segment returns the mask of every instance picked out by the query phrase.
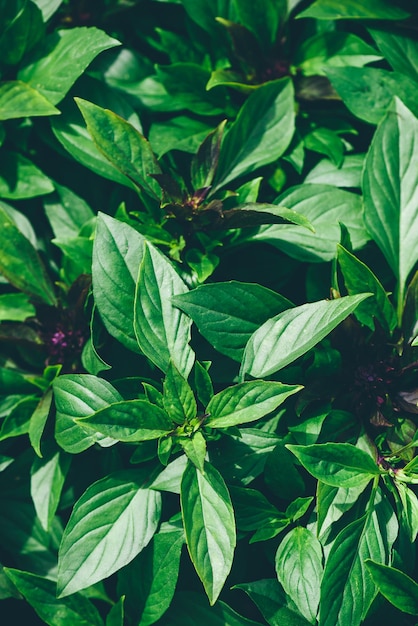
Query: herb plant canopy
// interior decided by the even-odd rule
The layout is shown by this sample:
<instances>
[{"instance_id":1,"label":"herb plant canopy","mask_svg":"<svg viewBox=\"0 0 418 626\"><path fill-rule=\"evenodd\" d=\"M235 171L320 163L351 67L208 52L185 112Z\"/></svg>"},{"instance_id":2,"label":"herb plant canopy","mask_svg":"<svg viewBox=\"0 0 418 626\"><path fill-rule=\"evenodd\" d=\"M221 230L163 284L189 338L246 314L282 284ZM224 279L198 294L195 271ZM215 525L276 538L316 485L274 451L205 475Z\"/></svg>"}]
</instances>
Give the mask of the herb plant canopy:
<instances>
[{"instance_id":1,"label":"herb plant canopy","mask_svg":"<svg viewBox=\"0 0 418 626\"><path fill-rule=\"evenodd\" d=\"M418 621L416 542L418 530L418 123L418 4L391 0L96 0L0 0L0 595L3 613L36 626L369 626L391 624L414 626Z\"/></svg>"}]
</instances>

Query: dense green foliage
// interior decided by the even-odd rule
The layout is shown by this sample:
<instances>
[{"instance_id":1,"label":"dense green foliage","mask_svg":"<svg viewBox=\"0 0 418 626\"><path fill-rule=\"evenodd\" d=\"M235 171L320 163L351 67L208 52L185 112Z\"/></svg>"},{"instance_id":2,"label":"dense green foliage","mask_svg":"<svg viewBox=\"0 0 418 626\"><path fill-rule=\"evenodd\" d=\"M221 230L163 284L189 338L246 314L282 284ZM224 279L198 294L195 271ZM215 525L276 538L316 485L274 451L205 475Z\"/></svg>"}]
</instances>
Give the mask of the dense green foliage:
<instances>
[{"instance_id":1,"label":"dense green foliage","mask_svg":"<svg viewBox=\"0 0 418 626\"><path fill-rule=\"evenodd\" d=\"M418 529L418 270L418 38L413 3L390 0L97 0L0 0L0 594L4 607L28 622L58 626L354 626L380 624L414 625L418 619L416 540Z\"/></svg>"}]
</instances>

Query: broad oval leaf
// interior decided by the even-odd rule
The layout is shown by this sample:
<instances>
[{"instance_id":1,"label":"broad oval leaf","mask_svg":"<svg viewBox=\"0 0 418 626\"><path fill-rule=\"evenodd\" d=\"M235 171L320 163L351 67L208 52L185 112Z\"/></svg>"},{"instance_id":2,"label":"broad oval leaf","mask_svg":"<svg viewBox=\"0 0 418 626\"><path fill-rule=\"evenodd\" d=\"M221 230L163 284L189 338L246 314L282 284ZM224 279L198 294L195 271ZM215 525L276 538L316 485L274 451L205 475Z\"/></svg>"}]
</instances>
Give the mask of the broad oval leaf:
<instances>
[{"instance_id":1,"label":"broad oval leaf","mask_svg":"<svg viewBox=\"0 0 418 626\"><path fill-rule=\"evenodd\" d=\"M315 624L320 597L320 586L323 570L322 562L323 558L321 544L311 531L303 527L296 527L289 532L281 542L277 550L275 558L275 566L278 579L285 591L291 598L301 613L311 624Z\"/></svg>"},{"instance_id":2,"label":"broad oval leaf","mask_svg":"<svg viewBox=\"0 0 418 626\"><path fill-rule=\"evenodd\" d=\"M231 568L236 541L236 535L233 509L229 493L222 477L212 465L206 462L203 473L189 462L183 475L181 486L181 507L187 545L191 559L204 586L211 605L214 604L220 593Z\"/></svg>"},{"instance_id":3,"label":"broad oval leaf","mask_svg":"<svg viewBox=\"0 0 418 626\"><path fill-rule=\"evenodd\" d=\"M227 388L213 396L206 409L208 417L205 421L205 425L215 428L224 428L254 421L260 419L278 407L290 396L301 390L303 386L295 385L288 385L277 382L261 381L257 380L238 384Z\"/></svg>"},{"instance_id":4,"label":"broad oval leaf","mask_svg":"<svg viewBox=\"0 0 418 626\"><path fill-rule=\"evenodd\" d=\"M305 304L286 311L266 321L250 338L245 348L241 369L241 377L248 373L257 378L267 376L283 368L307 352L323 339L347 317L351 314L362 301L372 294L360 294L355 296L347 296L330 301L326 300Z\"/></svg>"},{"instance_id":5,"label":"broad oval leaf","mask_svg":"<svg viewBox=\"0 0 418 626\"><path fill-rule=\"evenodd\" d=\"M398 569L375 562L370 559L366 559L365 564L381 594L398 609L403 612L414 615L418 615L418 584L403 572Z\"/></svg>"},{"instance_id":6,"label":"broad oval leaf","mask_svg":"<svg viewBox=\"0 0 418 626\"><path fill-rule=\"evenodd\" d=\"M317 0L298 15L299 18L308 17L330 20L339 19L371 19L394 20L401 20L409 16L409 13L393 4L390 4L384 0L368 0L367 4L360 0L345 0L343 4L337 0Z\"/></svg>"},{"instance_id":7,"label":"broad oval leaf","mask_svg":"<svg viewBox=\"0 0 418 626\"><path fill-rule=\"evenodd\" d=\"M366 452L348 443L327 443L302 446L289 444L285 445L298 459L309 473L319 480L330 486L348 488L362 485L366 486L372 478L380 474L377 464Z\"/></svg>"},{"instance_id":8,"label":"broad oval leaf","mask_svg":"<svg viewBox=\"0 0 418 626\"><path fill-rule=\"evenodd\" d=\"M75 454L85 450L97 442L104 446L111 445L117 441L105 437L100 433L96 433L89 428L84 428L74 419L87 416L113 403L123 401L122 395L108 382L96 376L85 374L61 375L54 381L53 388L57 411L55 435L59 445L68 452Z\"/></svg>"},{"instance_id":9,"label":"broad oval leaf","mask_svg":"<svg viewBox=\"0 0 418 626\"><path fill-rule=\"evenodd\" d=\"M188 377L194 362L194 353L189 344L191 321L185 314L171 304L172 297L188 291L186 286L168 259L158 250L147 243L140 268L135 298L135 313L134 328L138 343L143 353L158 367L163 371L167 371L171 360L184 379Z\"/></svg>"},{"instance_id":10,"label":"broad oval leaf","mask_svg":"<svg viewBox=\"0 0 418 626\"><path fill-rule=\"evenodd\" d=\"M63 535L59 553L57 592L58 597L64 597L90 586L112 574L130 562L149 542L157 529L161 512L161 495L156 491L145 487L149 471L141 473L134 470L128 470L116 473L102 479L91 485L76 503Z\"/></svg>"},{"instance_id":11,"label":"broad oval leaf","mask_svg":"<svg viewBox=\"0 0 418 626\"><path fill-rule=\"evenodd\" d=\"M96 233L93 246L92 279L94 298L101 318L108 332L130 350L136 352L140 352L134 330L134 303L137 278L145 244L145 240L143 236L130 226L100 212L97 221Z\"/></svg>"},{"instance_id":12,"label":"broad oval leaf","mask_svg":"<svg viewBox=\"0 0 418 626\"><path fill-rule=\"evenodd\" d=\"M202 285L193 290L173 298L172 302L192 318L201 334L220 352L240 363L245 346L253 333L269 318L291 307L292 303L288 299L261 285L234 281L229 281Z\"/></svg>"},{"instance_id":13,"label":"broad oval leaf","mask_svg":"<svg viewBox=\"0 0 418 626\"><path fill-rule=\"evenodd\" d=\"M291 225L271 225L260 227L258 231L252 238L258 241L264 241L282 250L288 255L301 261L314 262L331 261L335 256L335 249L340 240L341 234L340 221L348 228L354 249L361 248L370 239L363 222L363 206L359 195L329 185L308 183L290 189L276 199L275 203L293 210L303 215L313 226L314 232Z\"/></svg>"},{"instance_id":14,"label":"broad oval leaf","mask_svg":"<svg viewBox=\"0 0 418 626\"><path fill-rule=\"evenodd\" d=\"M31 573L10 568L5 568L4 571L25 599L33 608L44 623L50 626L67 626L72 623L78 626L103 626L103 622L97 609L89 599L80 594L66 598L56 599L56 584L53 580Z\"/></svg>"},{"instance_id":15,"label":"broad oval leaf","mask_svg":"<svg viewBox=\"0 0 418 626\"><path fill-rule=\"evenodd\" d=\"M376 132L366 158L362 184L364 197L366 226L384 255L398 280L398 304L402 306L406 282L409 274L418 260L418 249L416 245L416 234L418 227L418 177L416 165L416 147L418 143L418 120L397 97Z\"/></svg>"},{"instance_id":16,"label":"broad oval leaf","mask_svg":"<svg viewBox=\"0 0 418 626\"><path fill-rule=\"evenodd\" d=\"M91 429L115 440L127 442L144 441L156 439L172 430L173 424L165 411L143 399L134 399L111 404L83 418L75 420L78 425Z\"/></svg>"},{"instance_id":17,"label":"broad oval leaf","mask_svg":"<svg viewBox=\"0 0 418 626\"><path fill-rule=\"evenodd\" d=\"M277 159L282 155L290 143L294 132L294 98L292 82L287 78L267 82L257 89L245 102L241 108L235 121L230 129L225 135L221 148L218 168L215 180L215 187L225 186L229 182Z\"/></svg>"}]
</instances>

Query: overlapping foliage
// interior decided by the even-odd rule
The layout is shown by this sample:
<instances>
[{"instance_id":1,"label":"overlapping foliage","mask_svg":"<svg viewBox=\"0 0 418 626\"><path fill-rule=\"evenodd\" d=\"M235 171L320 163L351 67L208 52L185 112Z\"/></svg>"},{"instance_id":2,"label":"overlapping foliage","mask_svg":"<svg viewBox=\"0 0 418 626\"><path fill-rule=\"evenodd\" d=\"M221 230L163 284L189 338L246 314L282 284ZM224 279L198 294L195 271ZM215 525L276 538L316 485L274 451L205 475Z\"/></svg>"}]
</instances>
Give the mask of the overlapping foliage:
<instances>
[{"instance_id":1,"label":"overlapping foliage","mask_svg":"<svg viewBox=\"0 0 418 626\"><path fill-rule=\"evenodd\" d=\"M80 0L0 0L0 592L5 608L52 626L196 626L356 626L383 623L416 624L418 609L415 544L418 531L418 428L418 110L415 95L418 79L416 15L407 2L344 0L155 0L84 2Z\"/></svg>"}]
</instances>

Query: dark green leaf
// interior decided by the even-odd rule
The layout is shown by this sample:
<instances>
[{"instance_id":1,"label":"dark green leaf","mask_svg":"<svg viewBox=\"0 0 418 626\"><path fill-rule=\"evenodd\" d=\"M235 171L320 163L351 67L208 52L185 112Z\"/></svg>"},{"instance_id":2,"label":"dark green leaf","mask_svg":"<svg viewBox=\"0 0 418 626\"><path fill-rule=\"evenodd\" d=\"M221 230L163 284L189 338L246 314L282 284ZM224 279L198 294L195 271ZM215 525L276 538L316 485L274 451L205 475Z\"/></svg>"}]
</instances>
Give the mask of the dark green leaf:
<instances>
[{"instance_id":1,"label":"dark green leaf","mask_svg":"<svg viewBox=\"0 0 418 626\"><path fill-rule=\"evenodd\" d=\"M0 295L0 322L5 321L23 322L29 317L33 317L35 314L35 307L31 304L28 296L23 293L11 293L9 294L4 294Z\"/></svg>"},{"instance_id":2,"label":"dark green leaf","mask_svg":"<svg viewBox=\"0 0 418 626\"><path fill-rule=\"evenodd\" d=\"M183 295L173 298L173 303L188 314L196 324L201 334L220 352L232 358L237 361L241 361L245 346L251 335L268 319L292 306L291 302L282 296L258 284L242 283L234 281L223 283L216 283L203 285Z\"/></svg>"},{"instance_id":3,"label":"dark green leaf","mask_svg":"<svg viewBox=\"0 0 418 626\"><path fill-rule=\"evenodd\" d=\"M87 128L97 147L100 151L112 164L117 169L141 189L145 190L149 196L158 199L160 194L159 186L150 175L155 174L160 174L161 170L148 142L138 131L135 127L118 115L109 110L77 97L76 102L86 122Z\"/></svg>"},{"instance_id":4,"label":"dark green leaf","mask_svg":"<svg viewBox=\"0 0 418 626\"><path fill-rule=\"evenodd\" d=\"M110 37L104 32L94 27L89 28L83 27L75 27L63 30L57 30L47 38L44 50L38 50L36 54L26 59L25 67L19 71L18 78L32 86L49 100L53 104L60 102L69 90L76 80L99 53L120 44L117 40Z\"/></svg>"},{"instance_id":5,"label":"dark green leaf","mask_svg":"<svg viewBox=\"0 0 418 626\"><path fill-rule=\"evenodd\" d=\"M54 449L48 451L42 459L36 458L33 463L31 469L31 495L38 517L46 531L50 530L52 520L57 510L60 500L62 490L71 462L71 457L62 451Z\"/></svg>"},{"instance_id":6,"label":"dark green leaf","mask_svg":"<svg viewBox=\"0 0 418 626\"><path fill-rule=\"evenodd\" d=\"M191 179L195 190L203 189L211 185L217 170L219 160L220 148L226 121L223 121L215 130L210 133L199 147L197 153L192 160L191 167Z\"/></svg>"},{"instance_id":7,"label":"dark green leaf","mask_svg":"<svg viewBox=\"0 0 418 626\"><path fill-rule=\"evenodd\" d=\"M351 314L362 301L371 294L360 294L355 296L348 296L330 301L326 300L302 305L283 312L268 320L251 336L246 346L241 367L241 377L248 373L257 378L267 376L291 363L304 354L323 339L347 317Z\"/></svg>"},{"instance_id":8,"label":"dark green leaf","mask_svg":"<svg viewBox=\"0 0 418 626\"><path fill-rule=\"evenodd\" d=\"M41 440L52 405L53 397L52 389L48 389L44 395L43 395L31 417L28 434L31 444L38 457L42 458L41 445Z\"/></svg>"},{"instance_id":9,"label":"dark green leaf","mask_svg":"<svg viewBox=\"0 0 418 626\"><path fill-rule=\"evenodd\" d=\"M372 331L375 330L374 317L378 320L382 327L386 329L389 333L393 332L397 326L397 318L396 313L383 287L378 279L368 267L347 250L338 244L338 262L341 268L343 275L345 284L349 295L354 295L366 290L373 293L373 297L366 300L359 305L355 311L354 314L359 321L369 327Z\"/></svg>"},{"instance_id":10,"label":"dark green leaf","mask_svg":"<svg viewBox=\"0 0 418 626\"><path fill-rule=\"evenodd\" d=\"M34 609L44 623L50 626L68 626L73 623L79 626L103 626L103 622L97 609L89 599L79 594L66 598L56 599L56 582L28 572L8 568L4 571L26 600Z\"/></svg>"},{"instance_id":11,"label":"dark green leaf","mask_svg":"<svg viewBox=\"0 0 418 626\"><path fill-rule=\"evenodd\" d=\"M418 81L418 48L416 39L407 32L392 32L388 30L382 30L371 28L369 31L374 39L385 58L390 64L395 71L405 75L415 81Z\"/></svg>"},{"instance_id":12,"label":"dark green leaf","mask_svg":"<svg viewBox=\"0 0 418 626\"><path fill-rule=\"evenodd\" d=\"M306 626L310 623L296 611L294 607L290 605L289 598L284 592L276 579L264 579L248 583L242 583L233 587L245 591L257 606L264 617L270 626Z\"/></svg>"},{"instance_id":13,"label":"dark green leaf","mask_svg":"<svg viewBox=\"0 0 418 626\"><path fill-rule=\"evenodd\" d=\"M165 121L160 123L156 122L152 124L149 134L149 140L155 154L160 158L165 154L173 149L190 153L195 153L206 136L212 127L202 121L179 115L170 120ZM196 189L200 187L195 185Z\"/></svg>"},{"instance_id":14,"label":"dark green leaf","mask_svg":"<svg viewBox=\"0 0 418 626\"><path fill-rule=\"evenodd\" d=\"M268 82L257 89L246 101L240 110L236 120L224 138L221 148L218 170L215 181L216 187L224 186L229 182L277 159L282 155L290 143L294 130L293 86L288 78Z\"/></svg>"},{"instance_id":15,"label":"dark green leaf","mask_svg":"<svg viewBox=\"0 0 418 626\"><path fill-rule=\"evenodd\" d=\"M52 182L34 163L19 153L10 151L1 151L0 156L0 197L5 198L18 200L35 197L51 193L54 189Z\"/></svg>"},{"instance_id":16,"label":"dark green leaf","mask_svg":"<svg viewBox=\"0 0 418 626\"><path fill-rule=\"evenodd\" d=\"M210 602L212 606L218 597L231 568L236 540L234 514L229 494L222 477L212 465L206 462L204 472L199 471L193 464L189 463L183 475L181 486L181 502L183 521L188 549L193 563L204 586Z\"/></svg>"},{"instance_id":17,"label":"dark green leaf","mask_svg":"<svg viewBox=\"0 0 418 626\"><path fill-rule=\"evenodd\" d=\"M279 382L257 381L251 381L229 387L213 396L206 409L208 416L204 424L213 428L225 428L258 420L277 408L290 396L300 391L303 387L296 385L285 385Z\"/></svg>"},{"instance_id":18,"label":"dark green leaf","mask_svg":"<svg viewBox=\"0 0 418 626\"><path fill-rule=\"evenodd\" d=\"M372 576L374 582L384 597L402 612L414 615L418 615L418 585L414 580L398 569L375 562L368 558L365 562L368 570Z\"/></svg>"},{"instance_id":19,"label":"dark green leaf","mask_svg":"<svg viewBox=\"0 0 418 626\"><path fill-rule=\"evenodd\" d=\"M254 2L251 0L235 0L235 4L238 18L237 21L253 32L262 48L269 52L271 47L275 44L279 27L284 20L287 12L287 4L286 0L262 0L258 2Z\"/></svg>"},{"instance_id":20,"label":"dark green leaf","mask_svg":"<svg viewBox=\"0 0 418 626\"><path fill-rule=\"evenodd\" d=\"M115 473L92 484L76 503L64 533L60 547L57 591L58 597L65 597L89 586L107 577L129 563L149 542L154 534L158 525L161 511L161 497L158 492L145 487L148 471L142 474L131 469L123 472Z\"/></svg>"},{"instance_id":21,"label":"dark green leaf","mask_svg":"<svg viewBox=\"0 0 418 626\"><path fill-rule=\"evenodd\" d=\"M164 408L172 421L178 424L182 424L196 417L197 407L193 392L186 380L178 371L172 363L170 362L163 385L163 402Z\"/></svg>"}]
</instances>

